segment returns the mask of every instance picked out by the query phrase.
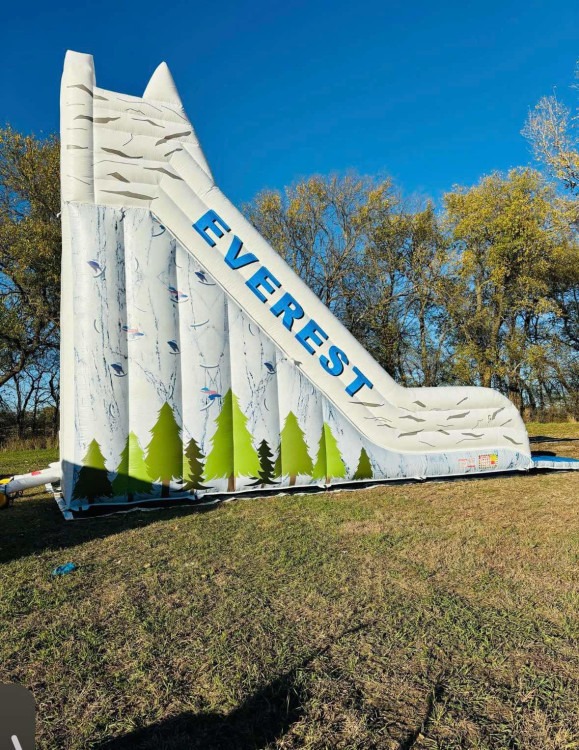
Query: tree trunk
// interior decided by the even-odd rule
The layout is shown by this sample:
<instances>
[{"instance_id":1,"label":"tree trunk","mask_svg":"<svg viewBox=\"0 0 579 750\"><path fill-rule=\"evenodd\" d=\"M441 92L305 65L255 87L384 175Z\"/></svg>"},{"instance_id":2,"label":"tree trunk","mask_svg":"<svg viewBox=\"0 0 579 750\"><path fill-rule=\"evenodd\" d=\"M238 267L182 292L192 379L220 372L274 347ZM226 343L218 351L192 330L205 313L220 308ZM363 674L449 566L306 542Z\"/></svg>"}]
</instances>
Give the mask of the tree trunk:
<instances>
[{"instance_id":1,"label":"tree trunk","mask_svg":"<svg viewBox=\"0 0 579 750\"><path fill-rule=\"evenodd\" d=\"M421 356L421 365L423 373L423 383L426 388L432 385L431 381L429 363L429 358L427 338L427 331L424 311L421 307L419 318L420 344Z\"/></svg>"},{"instance_id":2,"label":"tree trunk","mask_svg":"<svg viewBox=\"0 0 579 750\"><path fill-rule=\"evenodd\" d=\"M168 498L169 496L170 483L170 479L168 480L163 479L162 481L162 485L161 498Z\"/></svg>"},{"instance_id":3,"label":"tree trunk","mask_svg":"<svg viewBox=\"0 0 579 750\"><path fill-rule=\"evenodd\" d=\"M17 425L17 434L19 439L23 439L25 435L25 413L18 414L16 419Z\"/></svg>"},{"instance_id":4,"label":"tree trunk","mask_svg":"<svg viewBox=\"0 0 579 750\"><path fill-rule=\"evenodd\" d=\"M490 388L492 383L492 370L490 366L486 365L483 368L481 375L481 383L482 387Z\"/></svg>"},{"instance_id":5,"label":"tree trunk","mask_svg":"<svg viewBox=\"0 0 579 750\"><path fill-rule=\"evenodd\" d=\"M290 475L289 485L290 487L295 486L296 480L296 475Z\"/></svg>"},{"instance_id":6,"label":"tree trunk","mask_svg":"<svg viewBox=\"0 0 579 750\"><path fill-rule=\"evenodd\" d=\"M236 488L236 482L235 475L231 474L228 478L228 484L227 491L230 492L235 492Z\"/></svg>"}]
</instances>

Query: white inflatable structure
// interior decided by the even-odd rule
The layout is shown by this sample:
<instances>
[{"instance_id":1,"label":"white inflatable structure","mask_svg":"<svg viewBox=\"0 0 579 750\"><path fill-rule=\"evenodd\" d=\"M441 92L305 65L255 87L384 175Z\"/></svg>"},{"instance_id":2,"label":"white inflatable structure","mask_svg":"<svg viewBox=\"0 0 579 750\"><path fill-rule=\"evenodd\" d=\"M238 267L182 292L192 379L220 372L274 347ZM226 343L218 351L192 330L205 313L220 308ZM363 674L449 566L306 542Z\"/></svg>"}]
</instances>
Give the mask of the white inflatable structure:
<instances>
[{"instance_id":1,"label":"white inflatable structure","mask_svg":"<svg viewBox=\"0 0 579 750\"><path fill-rule=\"evenodd\" d=\"M517 409L497 391L472 387L402 388L373 359L218 189L166 64L159 65L141 98L98 88L92 56L69 52L66 57L61 93L62 189L61 446L62 508L68 516L188 498L203 503L224 493L416 478L445 477L529 469L533 465L526 430Z\"/></svg>"}]
</instances>

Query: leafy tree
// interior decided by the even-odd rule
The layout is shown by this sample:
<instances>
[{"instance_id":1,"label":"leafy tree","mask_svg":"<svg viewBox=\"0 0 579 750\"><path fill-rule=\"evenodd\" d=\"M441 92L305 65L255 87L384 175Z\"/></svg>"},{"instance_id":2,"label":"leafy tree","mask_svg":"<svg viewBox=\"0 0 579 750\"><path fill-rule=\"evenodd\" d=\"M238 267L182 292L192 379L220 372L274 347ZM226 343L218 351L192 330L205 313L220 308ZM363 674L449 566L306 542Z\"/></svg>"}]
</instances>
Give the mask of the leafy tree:
<instances>
[{"instance_id":1,"label":"leafy tree","mask_svg":"<svg viewBox=\"0 0 579 750\"><path fill-rule=\"evenodd\" d=\"M248 208L251 220L274 248L387 371L404 384L436 385L445 377L448 331L444 328L437 282L444 268L445 239L432 205L419 212L406 205L389 180L382 181L350 173L345 175L315 176L302 180L282 193L275 191L262 192Z\"/></svg>"},{"instance_id":2,"label":"leafy tree","mask_svg":"<svg viewBox=\"0 0 579 750\"><path fill-rule=\"evenodd\" d=\"M531 367L529 337L540 320L552 320L557 311L551 296L551 278L554 267L566 253L571 240L567 228L558 221L551 188L536 170L518 168L505 175L496 174L483 178L478 185L469 189L458 189L445 196L446 216L454 243L455 263L444 282L447 314L454 332L454 366L456 377L463 382L498 388L509 395L521 407L524 394L529 392L524 377ZM546 354L548 342L537 340L536 344Z\"/></svg>"},{"instance_id":3,"label":"leafy tree","mask_svg":"<svg viewBox=\"0 0 579 750\"><path fill-rule=\"evenodd\" d=\"M203 460L205 457L195 439L192 437L187 446L185 453L185 459L186 469L184 472L185 479L187 480L184 486L184 490L197 490L206 489L206 487L202 482L204 467Z\"/></svg>"},{"instance_id":4,"label":"leafy tree","mask_svg":"<svg viewBox=\"0 0 579 750\"><path fill-rule=\"evenodd\" d=\"M346 476L346 468L341 456L336 440L332 433L329 425L324 422L320 438L316 463L313 468L312 476L316 479L325 479L326 484L330 484L331 478L342 478Z\"/></svg>"},{"instance_id":5,"label":"leafy tree","mask_svg":"<svg viewBox=\"0 0 579 750\"><path fill-rule=\"evenodd\" d=\"M312 460L308 453L308 449L303 432L295 415L290 411L287 416L280 435L280 444L275 469L275 476L289 476L289 486L294 486L298 474L311 475L313 469Z\"/></svg>"},{"instance_id":6,"label":"leafy tree","mask_svg":"<svg viewBox=\"0 0 579 750\"><path fill-rule=\"evenodd\" d=\"M35 436L41 429L45 435L48 427L55 438L58 433L58 393L59 383L58 352L52 351L45 356L36 356L25 367L0 389L0 403L5 417L2 421L2 429L15 427L18 438L24 438L29 430Z\"/></svg>"},{"instance_id":7,"label":"leafy tree","mask_svg":"<svg viewBox=\"0 0 579 750\"><path fill-rule=\"evenodd\" d=\"M424 209L402 213L400 220L404 225L403 273L406 280L406 292L403 308L405 319L404 329L406 337L405 347L407 351L405 366L414 383L421 386L437 386L450 380L449 356L451 327L445 314L444 281L450 267L449 241L435 212L433 204L429 202Z\"/></svg>"},{"instance_id":8,"label":"leafy tree","mask_svg":"<svg viewBox=\"0 0 579 750\"><path fill-rule=\"evenodd\" d=\"M352 478L355 480L364 480L373 478L373 471L371 463L368 455L365 449L362 447L359 459L358 466L355 473Z\"/></svg>"},{"instance_id":9,"label":"leafy tree","mask_svg":"<svg viewBox=\"0 0 579 750\"><path fill-rule=\"evenodd\" d=\"M359 270L360 261L368 241L368 234L378 208L388 209L390 182L380 182L353 174L343 176L333 175L328 177L312 176L285 190L284 196L276 190L261 193L249 209L252 221L280 254L307 282L323 303L339 314L345 296L352 296L355 292L354 279Z\"/></svg>"},{"instance_id":10,"label":"leafy tree","mask_svg":"<svg viewBox=\"0 0 579 750\"><path fill-rule=\"evenodd\" d=\"M127 496L128 502L132 502L135 494L151 494L152 486L145 461L144 452L135 433L130 431L125 446L121 454L121 460L117 470L117 474L112 483L112 489L115 497Z\"/></svg>"},{"instance_id":11,"label":"leafy tree","mask_svg":"<svg viewBox=\"0 0 579 750\"><path fill-rule=\"evenodd\" d=\"M48 351L57 351L59 318L61 234L60 221L59 144L55 136L42 141L31 135L23 135L7 127L0 129L0 386L9 381L27 367L36 367L39 359L45 358Z\"/></svg>"},{"instance_id":12,"label":"leafy tree","mask_svg":"<svg viewBox=\"0 0 579 750\"><path fill-rule=\"evenodd\" d=\"M73 499L87 499L91 505L95 500L102 497L113 497L113 489L109 480L104 457L99 444L94 438L89 445L85 456L83 460L83 465L78 474L73 493Z\"/></svg>"},{"instance_id":13,"label":"leafy tree","mask_svg":"<svg viewBox=\"0 0 579 750\"><path fill-rule=\"evenodd\" d=\"M550 329L550 346L542 346L537 349L532 342L530 349L537 381L529 395L529 401L537 400L540 409L545 407L544 398L546 394L548 401L566 401L569 394L574 405L570 412L576 417L579 413L579 362L577 358L579 347L579 253L577 246L577 230L579 226L579 132L577 128L579 109L576 105L574 111L555 95L542 97L528 116L523 133L530 143L535 157L545 170L572 198L558 194L556 203L561 221L566 223L575 233L575 241L568 246L568 252L561 253L552 265L551 282L551 295L558 312L544 329ZM574 84L575 92L579 92L579 83ZM575 73L579 79L579 67Z\"/></svg>"},{"instance_id":14,"label":"leafy tree","mask_svg":"<svg viewBox=\"0 0 579 750\"><path fill-rule=\"evenodd\" d=\"M158 420L151 431L152 439L147 447L146 464L148 474L153 481L161 481L162 485L161 498L168 498L171 479L181 479L183 471L183 449L180 434L181 430L175 419L172 409L166 401L159 411Z\"/></svg>"},{"instance_id":15,"label":"leafy tree","mask_svg":"<svg viewBox=\"0 0 579 750\"><path fill-rule=\"evenodd\" d=\"M247 427L247 417L241 410L237 398L229 388L223 399L222 409L216 420L217 429L212 439L212 449L207 457L204 474L206 479L228 478L227 492L234 492L236 488L236 478L242 476L258 476L261 468L258 455L252 443L252 437Z\"/></svg>"},{"instance_id":16,"label":"leafy tree","mask_svg":"<svg viewBox=\"0 0 579 750\"><path fill-rule=\"evenodd\" d=\"M531 144L535 156L547 169L550 174L562 183L564 188L575 194L579 193L579 141L576 128L577 108L574 115L567 106L555 96L543 96L529 114L524 128L522 132ZM579 90L577 84L574 89Z\"/></svg>"}]
</instances>

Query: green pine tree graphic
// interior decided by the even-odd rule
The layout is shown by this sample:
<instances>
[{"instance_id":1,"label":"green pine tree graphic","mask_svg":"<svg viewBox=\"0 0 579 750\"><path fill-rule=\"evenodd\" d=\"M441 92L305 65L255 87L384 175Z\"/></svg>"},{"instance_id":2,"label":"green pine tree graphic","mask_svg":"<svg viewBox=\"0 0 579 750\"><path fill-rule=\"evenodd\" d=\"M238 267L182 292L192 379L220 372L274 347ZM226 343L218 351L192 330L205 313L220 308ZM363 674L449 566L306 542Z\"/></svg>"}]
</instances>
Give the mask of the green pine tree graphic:
<instances>
[{"instance_id":1,"label":"green pine tree graphic","mask_svg":"<svg viewBox=\"0 0 579 750\"><path fill-rule=\"evenodd\" d=\"M287 416L280 437L280 444L275 467L275 475L279 477L289 475L289 486L294 486L298 474L311 475L313 469L312 462L305 439L304 434L295 415L290 411Z\"/></svg>"},{"instance_id":2,"label":"green pine tree graphic","mask_svg":"<svg viewBox=\"0 0 579 750\"><path fill-rule=\"evenodd\" d=\"M273 460L273 455L269 445L265 439L263 439L259 447L258 452L261 469L259 473L259 481L263 486L266 485L276 484L275 480L275 464Z\"/></svg>"},{"instance_id":3,"label":"green pine tree graphic","mask_svg":"<svg viewBox=\"0 0 579 750\"><path fill-rule=\"evenodd\" d=\"M326 484L330 484L331 478L342 478L346 476L346 468L337 445L337 441L333 435L328 424L324 422L319 442L318 453L312 476L316 479L325 479Z\"/></svg>"},{"instance_id":4,"label":"green pine tree graphic","mask_svg":"<svg viewBox=\"0 0 579 750\"><path fill-rule=\"evenodd\" d=\"M185 452L185 467L184 476L186 480L184 487L185 490L197 490L206 489L206 486L202 483L204 467L203 459L205 458L200 447L194 438L190 439Z\"/></svg>"},{"instance_id":5,"label":"green pine tree graphic","mask_svg":"<svg viewBox=\"0 0 579 750\"><path fill-rule=\"evenodd\" d=\"M353 476L353 480L364 480L373 478L373 471L371 463L368 455L365 449L362 447L359 459L358 466L354 475Z\"/></svg>"},{"instance_id":6,"label":"green pine tree graphic","mask_svg":"<svg viewBox=\"0 0 579 750\"><path fill-rule=\"evenodd\" d=\"M216 420L217 429L212 439L212 449L207 457L205 466L204 475L207 480L227 477L228 481L227 491L234 492L236 488L236 478L243 476L258 476L261 468L258 455L252 443L252 437L247 427L247 418L241 410L237 398L229 388L223 399L222 409Z\"/></svg>"},{"instance_id":7,"label":"green pine tree graphic","mask_svg":"<svg viewBox=\"0 0 579 750\"><path fill-rule=\"evenodd\" d=\"M83 460L83 465L78 474L73 493L73 499L87 499L91 505L95 500L102 497L113 497L113 491L106 467L105 460L98 442L94 438L89 445L87 452Z\"/></svg>"},{"instance_id":8,"label":"green pine tree graphic","mask_svg":"<svg viewBox=\"0 0 579 750\"><path fill-rule=\"evenodd\" d=\"M168 498L171 479L182 479L183 469L183 448L180 436L181 430L177 423L172 409L167 402L160 409L157 421L151 431L151 441L147 447L146 466L149 475L153 481L161 481L162 485L161 498Z\"/></svg>"},{"instance_id":9,"label":"green pine tree graphic","mask_svg":"<svg viewBox=\"0 0 579 750\"><path fill-rule=\"evenodd\" d=\"M128 502L133 502L135 494L151 494L152 486L145 462L144 452L135 433L130 432L121 455L120 463L117 469L117 474L112 483L114 497L126 496Z\"/></svg>"}]
</instances>

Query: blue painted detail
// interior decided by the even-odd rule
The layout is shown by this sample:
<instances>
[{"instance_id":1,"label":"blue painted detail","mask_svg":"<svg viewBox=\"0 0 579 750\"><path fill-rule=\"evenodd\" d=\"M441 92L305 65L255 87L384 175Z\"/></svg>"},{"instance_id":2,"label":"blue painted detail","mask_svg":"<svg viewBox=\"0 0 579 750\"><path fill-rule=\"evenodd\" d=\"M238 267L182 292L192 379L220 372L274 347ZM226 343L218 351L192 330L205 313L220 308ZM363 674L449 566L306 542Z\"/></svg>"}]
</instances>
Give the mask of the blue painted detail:
<instances>
[{"instance_id":1,"label":"blue painted detail","mask_svg":"<svg viewBox=\"0 0 579 750\"><path fill-rule=\"evenodd\" d=\"M239 254L243 246L243 243L240 238L234 235L231 245L225 256L225 263L231 268L235 270L242 268L258 261L258 258L252 253L246 253L241 256Z\"/></svg>"},{"instance_id":2,"label":"blue painted detail","mask_svg":"<svg viewBox=\"0 0 579 750\"><path fill-rule=\"evenodd\" d=\"M170 294L172 301L178 303L182 302L188 299L188 295L181 292L172 286L167 286L168 290Z\"/></svg>"},{"instance_id":3,"label":"blue painted detail","mask_svg":"<svg viewBox=\"0 0 579 750\"><path fill-rule=\"evenodd\" d=\"M276 318L283 314L282 323L287 330L291 332L294 320L298 320L304 317L304 310L297 302L292 295L287 292L271 307L271 312Z\"/></svg>"},{"instance_id":4,"label":"blue painted detail","mask_svg":"<svg viewBox=\"0 0 579 750\"><path fill-rule=\"evenodd\" d=\"M246 282L246 284L263 303L267 302L267 298L260 289L260 287L264 289L270 295L274 293L276 289L281 287L281 283L276 279L266 266L261 266Z\"/></svg>"},{"instance_id":5,"label":"blue painted detail","mask_svg":"<svg viewBox=\"0 0 579 750\"><path fill-rule=\"evenodd\" d=\"M215 247L216 243L211 236L207 234L207 230L211 230L217 238L223 237L225 232L231 231L230 228L222 218L213 210L209 210L196 222L191 225L211 247Z\"/></svg>"},{"instance_id":6,"label":"blue painted detail","mask_svg":"<svg viewBox=\"0 0 579 750\"><path fill-rule=\"evenodd\" d=\"M322 345L324 340L328 340L328 336L314 319L310 319L304 326L302 329L295 334L296 338L310 354L314 354L316 352L309 342L310 340L317 346Z\"/></svg>"},{"instance_id":7,"label":"blue painted detail","mask_svg":"<svg viewBox=\"0 0 579 750\"><path fill-rule=\"evenodd\" d=\"M349 364L349 360L346 353L333 344L328 351L329 357L324 355L320 357L320 362L324 370L333 376L338 376L342 374L344 370L344 366Z\"/></svg>"},{"instance_id":8,"label":"blue painted detail","mask_svg":"<svg viewBox=\"0 0 579 750\"><path fill-rule=\"evenodd\" d=\"M354 380L346 389L346 393L350 396L354 396L362 387L366 386L370 389L374 388L373 387L373 383L355 366L351 368L357 377Z\"/></svg>"},{"instance_id":9,"label":"blue painted detail","mask_svg":"<svg viewBox=\"0 0 579 750\"><path fill-rule=\"evenodd\" d=\"M124 377L127 375L124 371L123 366L119 363L114 363L110 365L110 366L117 377Z\"/></svg>"},{"instance_id":10,"label":"blue painted detail","mask_svg":"<svg viewBox=\"0 0 579 750\"><path fill-rule=\"evenodd\" d=\"M96 260L91 260L86 262L88 263L88 264L94 272L95 274L95 278L99 277L100 276L104 273L104 270Z\"/></svg>"},{"instance_id":11,"label":"blue painted detail","mask_svg":"<svg viewBox=\"0 0 579 750\"><path fill-rule=\"evenodd\" d=\"M562 456L540 455L536 455L531 458L534 463L549 462L557 463L574 464L579 464L579 459L576 459Z\"/></svg>"}]
</instances>

